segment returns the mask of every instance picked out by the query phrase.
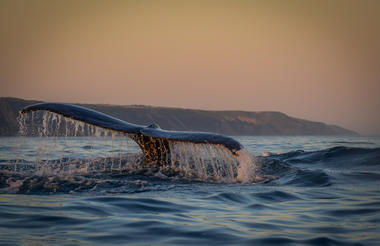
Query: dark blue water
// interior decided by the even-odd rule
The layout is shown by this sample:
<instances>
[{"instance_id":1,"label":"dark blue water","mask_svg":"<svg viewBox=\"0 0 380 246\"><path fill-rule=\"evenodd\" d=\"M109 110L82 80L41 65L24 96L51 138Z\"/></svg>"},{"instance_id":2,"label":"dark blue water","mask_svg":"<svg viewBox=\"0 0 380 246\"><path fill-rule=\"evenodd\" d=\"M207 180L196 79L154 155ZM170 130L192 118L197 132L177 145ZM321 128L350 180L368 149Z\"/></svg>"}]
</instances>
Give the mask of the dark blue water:
<instances>
[{"instance_id":1,"label":"dark blue water","mask_svg":"<svg viewBox=\"0 0 380 246\"><path fill-rule=\"evenodd\" d=\"M237 137L239 141L244 144L249 152L257 156L255 160L257 180L249 183L221 183L168 175L147 170L126 171L121 165L128 165L138 158L138 150L133 146L129 146L133 153L122 153L125 163L115 156L107 159L113 153L122 151L112 144L100 141L89 143L82 139L58 140L48 143L50 147L41 152L46 145L41 144L39 138L0 138L0 245L109 245L113 244L154 245L307 245L380 245L380 138L370 137ZM107 168L88 169L83 158L99 163L107 163ZM49 162L47 157L56 160L59 155L67 166L63 168L55 162ZM38 158L46 160L37 170ZM50 149L55 144L54 149L63 149L59 153Z\"/></svg>"}]
</instances>

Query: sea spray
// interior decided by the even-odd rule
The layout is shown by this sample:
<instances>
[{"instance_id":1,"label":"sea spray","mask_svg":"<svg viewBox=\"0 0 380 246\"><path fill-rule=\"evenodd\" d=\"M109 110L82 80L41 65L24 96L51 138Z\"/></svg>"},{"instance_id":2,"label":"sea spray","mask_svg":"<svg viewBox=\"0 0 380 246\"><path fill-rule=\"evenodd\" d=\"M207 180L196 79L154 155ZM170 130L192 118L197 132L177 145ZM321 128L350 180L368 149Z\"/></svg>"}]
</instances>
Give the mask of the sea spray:
<instances>
[{"instance_id":1,"label":"sea spray","mask_svg":"<svg viewBox=\"0 0 380 246\"><path fill-rule=\"evenodd\" d=\"M20 115L19 119L20 135L29 136L35 136L37 132L39 137L39 149L35 165L37 176L85 174L114 171L146 174L161 177L181 178L211 182L233 183L238 182L248 183L257 181L257 168L256 159L244 149L239 150L237 154L232 153L229 149L220 144L213 144L173 141L169 141L170 156L166 163L157 168L150 169L144 166L141 153L129 134L106 129L75 120L47 111L39 111ZM69 146L73 144L78 145L79 141L85 148L81 154L82 158L71 159L73 155L71 151L77 146ZM94 142L103 141L102 146L95 146ZM131 146L134 151L128 151ZM136 150L140 153L137 157ZM160 148L166 148L163 144Z\"/></svg>"},{"instance_id":2,"label":"sea spray","mask_svg":"<svg viewBox=\"0 0 380 246\"><path fill-rule=\"evenodd\" d=\"M123 158L127 160L131 161L130 157L123 157L129 153L133 155L139 148L127 135L123 133L115 132L81 122L50 112L40 111L26 114L21 114L18 118L19 127L20 143L25 139L22 136L32 137L32 139L39 138L35 141L37 153L34 157L34 165L36 175L67 175L77 173L87 173L102 170L119 169L123 168ZM71 158L79 153L73 153L80 145L84 145L80 149L81 160ZM118 168L114 165L115 161L113 154L117 150L119 162ZM114 146L113 141L124 143L125 146ZM22 148L20 147L16 150L22 154Z\"/></svg>"},{"instance_id":3,"label":"sea spray","mask_svg":"<svg viewBox=\"0 0 380 246\"><path fill-rule=\"evenodd\" d=\"M245 149L244 149L240 151L238 159L239 159L239 166L237 172L237 180L238 182L247 183L258 182L262 180L262 178L258 176L258 162L254 155L250 153Z\"/></svg>"},{"instance_id":4,"label":"sea spray","mask_svg":"<svg viewBox=\"0 0 380 246\"><path fill-rule=\"evenodd\" d=\"M178 142L170 141L171 167L179 171L188 177L192 177L207 181L234 182L236 176L237 160L230 150L221 145L205 144L198 144L187 142Z\"/></svg>"}]
</instances>

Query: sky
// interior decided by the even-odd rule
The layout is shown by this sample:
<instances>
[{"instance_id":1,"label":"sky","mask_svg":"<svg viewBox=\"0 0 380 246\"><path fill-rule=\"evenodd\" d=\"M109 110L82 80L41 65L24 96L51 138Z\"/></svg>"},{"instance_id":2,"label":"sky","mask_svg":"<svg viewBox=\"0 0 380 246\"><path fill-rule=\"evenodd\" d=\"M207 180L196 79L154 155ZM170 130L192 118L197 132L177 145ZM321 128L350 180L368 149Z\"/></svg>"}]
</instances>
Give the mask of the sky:
<instances>
[{"instance_id":1,"label":"sky","mask_svg":"<svg viewBox=\"0 0 380 246\"><path fill-rule=\"evenodd\" d=\"M95 1L43 1L1 0L0 8L0 96L58 102L115 104L124 105L136 104L218 110L280 111L295 117L339 125L366 135L380 135L380 0L341 0L331 1L324 0L254 1L243 0L229 1L180 1Z\"/></svg>"}]
</instances>

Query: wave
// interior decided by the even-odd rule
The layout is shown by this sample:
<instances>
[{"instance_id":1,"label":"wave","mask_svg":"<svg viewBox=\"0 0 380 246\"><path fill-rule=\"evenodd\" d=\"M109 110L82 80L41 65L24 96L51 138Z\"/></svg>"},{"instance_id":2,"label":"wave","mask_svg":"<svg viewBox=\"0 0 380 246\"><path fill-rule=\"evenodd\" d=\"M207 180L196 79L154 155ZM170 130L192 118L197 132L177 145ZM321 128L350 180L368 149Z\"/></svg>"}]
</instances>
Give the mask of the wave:
<instances>
[{"instance_id":1,"label":"wave","mask_svg":"<svg viewBox=\"0 0 380 246\"><path fill-rule=\"evenodd\" d=\"M250 240L248 244L257 245L317 245L315 246L324 245L339 245L356 246L360 246L365 244L357 243L351 243L344 240L339 240L327 237L319 237L303 240L286 237L269 237L267 238L263 238Z\"/></svg>"},{"instance_id":2,"label":"wave","mask_svg":"<svg viewBox=\"0 0 380 246\"><path fill-rule=\"evenodd\" d=\"M75 159L65 158L58 160L42 161L37 165L17 160L0 161L0 193L39 194L69 193L73 194L82 192L106 194L143 192L155 190L168 189L168 184L186 182L213 182L220 183L220 180L204 178L195 174L184 173L178 170L167 168L146 167L142 165L143 161L139 154L129 154L116 158L116 157L85 159ZM255 158L254 169L248 170L251 184L260 183L260 184L302 187L324 187L332 185L340 180L349 181L377 181L380 176L380 148L357 148L339 146L322 150L309 152L298 150L280 154L273 154ZM213 199L230 200L238 202L244 199L234 194L219 194ZM244 173L247 169L239 170ZM234 182L243 182L238 180Z\"/></svg>"},{"instance_id":3,"label":"wave","mask_svg":"<svg viewBox=\"0 0 380 246\"><path fill-rule=\"evenodd\" d=\"M282 185L304 187L322 187L331 186L333 183L331 179L333 179L327 173L321 170L313 170L295 169L294 171L287 174L280 179L275 181L278 184Z\"/></svg>"},{"instance_id":4,"label":"wave","mask_svg":"<svg viewBox=\"0 0 380 246\"><path fill-rule=\"evenodd\" d=\"M364 145L374 145L376 144L372 142L362 141L334 141L330 143L337 144L344 144L348 145L349 144Z\"/></svg>"},{"instance_id":5,"label":"wave","mask_svg":"<svg viewBox=\"0 0 380 246\"><path fill-rule=\"evenodd\" d=\"M330 148L316 151L311 151L307 152L302 150L293 151L281 154L267 156L284 162L290 164L324 164L333 165L338 163L347 166L367 165L368 166L376 165L380 165L380 148L360 148L340 146Z\"/></svg>"}]
</instances>

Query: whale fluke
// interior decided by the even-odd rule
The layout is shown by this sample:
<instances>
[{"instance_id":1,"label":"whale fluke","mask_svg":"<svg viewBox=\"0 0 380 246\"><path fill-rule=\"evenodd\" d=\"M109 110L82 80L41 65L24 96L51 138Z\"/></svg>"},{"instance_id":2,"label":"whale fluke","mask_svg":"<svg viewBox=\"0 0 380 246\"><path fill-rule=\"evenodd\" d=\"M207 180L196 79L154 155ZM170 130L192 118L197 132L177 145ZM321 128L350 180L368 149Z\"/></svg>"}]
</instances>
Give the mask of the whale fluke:
<instances>
[{"instance_id":1,"label":"whale fluke","mask_svg":"<svg viewBox=\"0 0 380 246\"><path fill-rule=\"evenodd\" d=\"M146 163L160 164L170 162L170 151L169 142L188 142L198 144L209 144L222 145L231 151L234 155L238 155L238 151L242 149L242 145L237 141L230 137L219 134L203 132L171 131L161 129L158 125L154 123L148 126L144 126L130 123L124 121L100 112L84 107L76 105L60 103L40 103L28 106L21 110L19 114L35 111L47 111L55 113L71 119L106 129L122 132L127 134L139 145L143 152Z\"/></svg>"}]
</instances>

